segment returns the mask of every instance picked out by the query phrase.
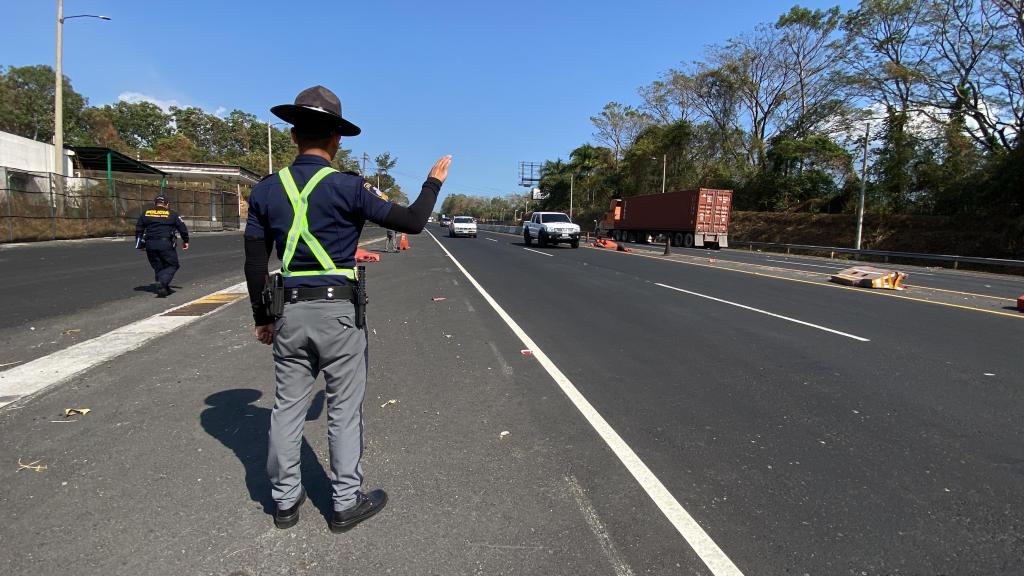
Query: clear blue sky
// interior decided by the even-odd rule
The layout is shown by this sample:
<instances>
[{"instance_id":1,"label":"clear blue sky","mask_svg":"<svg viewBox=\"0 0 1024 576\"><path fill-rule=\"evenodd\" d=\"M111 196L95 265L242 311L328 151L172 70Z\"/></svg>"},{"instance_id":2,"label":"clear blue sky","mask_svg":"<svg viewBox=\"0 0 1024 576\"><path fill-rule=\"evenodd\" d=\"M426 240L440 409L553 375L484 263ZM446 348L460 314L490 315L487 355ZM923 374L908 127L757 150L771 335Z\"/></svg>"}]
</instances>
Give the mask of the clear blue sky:
<instances>
[{"instance_id":1,"label":"clear blue sky","mask_svg":"<svg viewBox=\"0 0 1024 576\"><path fill-rule=\"evenodd\" d=\"M93 106L111 103L128 94L182 106L198 106L210 111L241 109L267 120L270 106L291 101L301 89L320 83L334 90L342 100L345 115L363 128L363 135L342 141L358 155L389 151L400 160L393 174L413 199L434 160L447 152L455 157L443 193L494 195L525 191L517 186L517 162L565 158L574 147L592 139L589 119L611 100L637 105L637 88L654 80L664 70L701 57L704 47L773 20L796 3L780 0L658 1L548 0L431 2L413 1L334 2L65 0L65 14L104 14L113 20L75 19L64 24L64 72ZM56 0L0 0L4 33L0 35L0 65L54 64ZM832 1L805 0L798 3L809 8L855 7L855 0Z\"/></svg>"}]
</instances>

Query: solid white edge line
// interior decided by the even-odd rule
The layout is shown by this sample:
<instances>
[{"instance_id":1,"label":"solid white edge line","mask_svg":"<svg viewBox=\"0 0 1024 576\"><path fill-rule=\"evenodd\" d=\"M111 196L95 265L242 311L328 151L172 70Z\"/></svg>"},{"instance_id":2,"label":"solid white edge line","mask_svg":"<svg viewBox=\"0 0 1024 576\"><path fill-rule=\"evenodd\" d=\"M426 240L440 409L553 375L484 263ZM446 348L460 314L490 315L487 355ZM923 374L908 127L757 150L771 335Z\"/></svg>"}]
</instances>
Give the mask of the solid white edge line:
<instances>
[{"instance_id":1,"label":"solid white edge line","mask_svg":"<svg viewBox=\"0 0 1024 576\"><path fill-rule=\"evenodd\" d=\"M486 237L483 239L494 242L498 242L498 240L491 238L486 238Z\"/></svg>"},{"instance_id":2,"label":"solid white edge line","mask_svg":"<svg viewBox=\"0 0 1024 576\"><path fill-rule=\"evenodd\" d=\"M688 512L682 506L649 468L537 345L489 294L433 234L428 233L521 341L580 412L623 464L707 567L716 576L743 576L741 572Z\"/></svg>"},{"instance_id":3,"label":"solid white edge line","mask_svg":"<svg viewBox=\"0 0 1024 576\"><path fill-rule=\"evenodd\" d=\"M554 255L550 254L524 247L523 250L529 251L535 253L547 256L552 256Z\"/></svg>"},{"instance_id":4,"label":"solid white edge line","mask_svg":"<svg viewBox=\"0 0 1024 576\"><path fill-rule=\"evenodd\" d=\"M152 340L223 309L232 302L219 307L212 312L198 316L164 316L169 312L183 307L215 294L233 293L248 294L245 281L162 311L146 318L115 329L109 332L31 361L14 368L0 372L0 397L9 396L10 400L0 401L0 408L63 382L96 366L123 354L137 349Z\"/></svg>"},{"instance_id":5,"label":"solid white edge line","mask_svg":"<svg viewBox=\"0 0 1024 576\"><path fill-rule=\"evenodd\" d=\"M825 327L793 318L734 302L691 291L660 283L654 283L658 286L692 295L759 313L791 322L810 327L863 342L869 342L869 339Z\"/></svg>"}]
</instances>

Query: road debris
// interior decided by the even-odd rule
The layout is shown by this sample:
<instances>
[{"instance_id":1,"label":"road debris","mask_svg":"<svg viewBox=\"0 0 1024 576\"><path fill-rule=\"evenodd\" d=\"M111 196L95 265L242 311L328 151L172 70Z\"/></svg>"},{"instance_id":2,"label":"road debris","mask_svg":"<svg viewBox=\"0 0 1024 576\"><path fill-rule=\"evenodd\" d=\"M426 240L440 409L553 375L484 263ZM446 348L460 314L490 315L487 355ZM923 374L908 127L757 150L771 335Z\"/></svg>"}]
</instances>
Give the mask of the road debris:
<instances>
[{"instance_id":1,"label":"road debris","mask_svg":"<svg viewBox=\"0 0 1024 576\"><path fill-rule=\"evenodd\" d=\"M432 301L435 302L443 301L446 300L446 297L440 296L434 296L436 297L432 297Z\"/></svg>"},{"instance_id":2,"label":"road debris","mask_svg":"<svg viewBox=\"0 0 1024 576\"><path fill-rule=\"evenodd\" d=\"M533 355L532 350L526 349L522 349L520 353L524 356L532 357Z\"/></svg>"},{"instance_id":3,"label":"road debris","mask_svg":"<svg viewBox=\"0 0 1024 576\"><path fill-rule=\"evenodd\" d=\"M62 335L73 335L81 332L81 329L68 329L61 332Z\"/></svg>"},{"instance_id":4,"label":"road debris","mask_svg":"<svg viewBox=\"0 0 1024 576\"><path fill-rule=\"evenodd\" d=\"M510 432L506 430L501 432L500 431L499 438L503 438L511 434L510 433Z\"/></svg>"},{"instance_id":5,"label":"road debris","mask_svg":"<svg viewBox=\"0 0 1024 576\"><path fill-rule=\"evenodd\" d=\"M85 415L92 411L88 408L68 408L64 410L64 416L65 418L76 415Z\"/></svg>"},{"instance_id":6,"label":"road debris","mask_svg":"<svg viewBox=\"0 0 1024 576\"><path fill-rule=\"evenodd\" d=\"M47 466L39 464L40 460L35 461L28 464L23 464L19 457L18 462L19 467L16 471L20 471L24 469L32 470L36 472L40 472L47 469Z\"/></svg>"},{"instance_id":7,"label":"road debris","mask_svg":"<svg viewBox=\"0 0 1024 576\"><path fill-rule=\"evenodd\" d=\"M379 407L384 408L389 405L395 404L399 403L397 399L389 399Z\"/></svg>"}]
</instances>

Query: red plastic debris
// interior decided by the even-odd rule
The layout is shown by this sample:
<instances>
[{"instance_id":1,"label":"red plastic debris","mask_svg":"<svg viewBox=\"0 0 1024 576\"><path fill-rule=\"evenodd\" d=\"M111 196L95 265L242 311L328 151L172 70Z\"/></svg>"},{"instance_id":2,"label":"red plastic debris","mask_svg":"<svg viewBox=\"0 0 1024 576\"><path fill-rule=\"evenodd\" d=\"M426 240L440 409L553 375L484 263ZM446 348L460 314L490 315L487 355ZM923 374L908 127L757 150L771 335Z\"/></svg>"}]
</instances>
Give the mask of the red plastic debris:
<instances>
[{"instance_id":1,"label":"red plastic debris","mask_svg":"<svg viewBox=\"0 0 1024 576\"><path fill-rule=\"evenodd\" d=\"M436 296L437 297L432 297L432 301L435 302L443 301L446 300L446 297Z\"/></svg>"},{"instance_id":2,"label":"red plastic debris","mask_svg":"<svg viewBox=\"0 0 1024 576\"><path fill-rule=\"evenodd\" d=\"M524 349L520 351L523 356L532 356L533 354L531 350L527 349Z\"/></svg>"},{"instance_id":3,"label":"red plastic debris","mask_svg":"<svg viewBox=\"0 0 1024 576\"><path fill-rule=\"evenodd\" d=\"M357 248L355 257L357 262L380 262L380 256L381 255Z\"/></svg>"},{"instance_id":4,"label":"red plastic debris","mask_svg":"<svg viewBox=\"0 0 1024 576\"><path fill-rule=\"evenodd\" d=\"M1017 302L1017 307L1018 311L1024 312L1024 295L1022 295L1018 297Z\"/></svg>"}]
</instances>

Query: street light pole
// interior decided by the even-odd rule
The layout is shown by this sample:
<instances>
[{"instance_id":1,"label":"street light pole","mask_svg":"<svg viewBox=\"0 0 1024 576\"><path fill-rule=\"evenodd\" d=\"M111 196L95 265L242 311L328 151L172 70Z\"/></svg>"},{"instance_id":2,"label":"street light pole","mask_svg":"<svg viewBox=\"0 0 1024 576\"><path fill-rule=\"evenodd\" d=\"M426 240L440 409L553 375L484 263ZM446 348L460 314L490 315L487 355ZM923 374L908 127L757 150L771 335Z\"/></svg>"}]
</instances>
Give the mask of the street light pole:
<instances>
[{"instance_id":1,"label":"street light pole","mask_svg":"<svg viewBox=\"0 0 1024 576\"><path fill-rule=\"evenodd\" d=\"M55 63L54 131L53 143L55 148L54 157L54 172L64 176L63 129L63 86L62 63L62 32L64 20L74 18L97 18L103 20L110 20L108 16L90 15L78 15L63 17L63 0L57 0L56 58Z\"/></svg>"},{"instance_id":2,"label":"street light pole","mask_svg":"<svg viewBox=\"0 0 1024 576\"><path fill-rule=\"evenodd\" d=\"M861 249L863 221L865 206L866 184L866 170L870 124L866 124L865 131L863 157L862 162L861 183L857 215L857 223L855 245L855 249L859 250Z\"/></svg>"},{"instance_id":3,"label":"street light pole","mask_svg":"<svg viewBox=\"0 0 1024 576\"><path fill-rule=\"evenodd\" d=\"M57 5L56 59L55 72L55 120L54 145L55 149L54 160L54 172L63 175L63 109L62 86L62 42L63 12L62 0L58 0Z\"/></svg>"}]
</instances>

